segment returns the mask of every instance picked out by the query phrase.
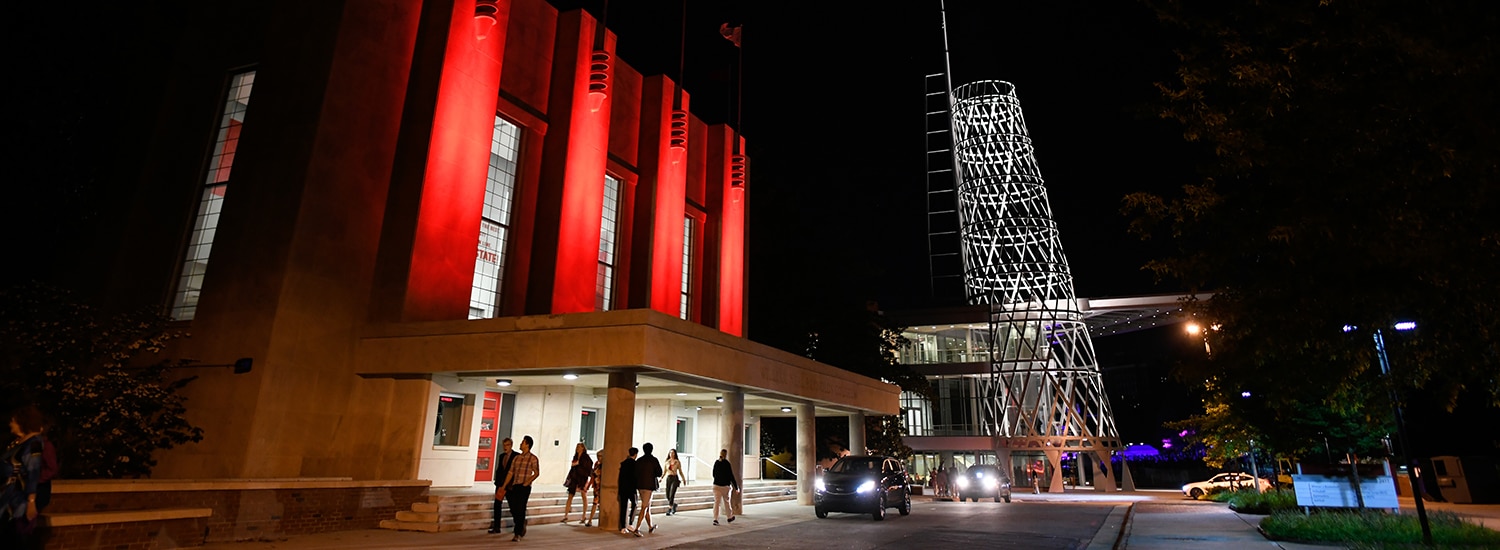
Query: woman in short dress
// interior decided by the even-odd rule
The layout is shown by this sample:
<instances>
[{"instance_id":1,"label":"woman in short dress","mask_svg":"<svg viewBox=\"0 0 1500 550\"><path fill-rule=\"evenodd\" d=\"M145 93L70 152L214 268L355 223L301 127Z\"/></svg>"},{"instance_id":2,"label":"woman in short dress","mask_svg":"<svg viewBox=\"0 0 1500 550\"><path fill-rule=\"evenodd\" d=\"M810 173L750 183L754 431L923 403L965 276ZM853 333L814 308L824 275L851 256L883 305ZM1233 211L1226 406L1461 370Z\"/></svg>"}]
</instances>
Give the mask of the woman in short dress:
<instances>
[{"instance_id":1,"label":"woman in short dress","mask_svg":"<svg viewBox=\"0 0 1500 550\"><path fill-rule=\"evenodd\" d=\"M586 520L589 499L586 491L593 468L593 460L589 457L584 442L577 443L565 484L567 488L568 498L566 503L564 516L561 523L566 524L572 508L574 496L578 496Z\"/></svg>"}]
</instances>

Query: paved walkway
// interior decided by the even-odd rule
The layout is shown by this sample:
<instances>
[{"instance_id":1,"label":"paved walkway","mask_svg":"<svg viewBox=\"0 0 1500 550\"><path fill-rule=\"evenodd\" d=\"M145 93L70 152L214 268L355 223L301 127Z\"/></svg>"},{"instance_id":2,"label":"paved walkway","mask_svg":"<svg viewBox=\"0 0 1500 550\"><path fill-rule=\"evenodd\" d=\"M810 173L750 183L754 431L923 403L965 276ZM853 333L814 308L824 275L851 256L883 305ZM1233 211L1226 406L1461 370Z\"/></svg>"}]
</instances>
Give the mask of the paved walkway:
<instances>
[{"instance_id":1,"label":"paved walkway","mask_svg":"<svg viewBox=\"0 0 1500 550\"><path fill-rule=\"evenodd\" d=\"M1136 550L1171 549L1224 549L1269 548L1299 549L1328 548L1323 546L1270 541L1260 534L1256 526L1264 516L1239 514L1232 511L1225 504L1192 500L1164 501L1140 501L1133 506L1118 548Z\"/></svg>"},{"instance_id":2,"label":"paved walkway","mask_svg":"<svg viewBox=\"0 0 1500 550\"><path fill-rule=\"evenodd\" d=\"M1186 500L1178 491L1144 491L1107 495L1091 491L1035 495L1017 493L1015 502L1113 502L1116 508L1088 546L1088 550L1215 549L1279 548L1289 550L1327 550L1336 546L1269 541L1256 528L1263 516L1237 514L1221 503ZM728 535L772 528L809 520L810 510L791 501L746 506L746 514L739 516L734 524L712 525L712 510L685 511L672 517L658 516L658 531L641 538L574 524L531 525L529 534L517 548L608 548L657 549L678 546L705 546L713 543L694 544ZM295 536L280 540L207 544L206 550L330 550L339 549L384 550L434 548L457 549L510 547L511 534L491 535L481 530L432 534L373 529ZM1466 505L1427 503L1428 511L1451 511L1500 531L1500 505ZM1402 513L1416 513L1408 498L1402 502Z\"/></svg>"}]
</instances>

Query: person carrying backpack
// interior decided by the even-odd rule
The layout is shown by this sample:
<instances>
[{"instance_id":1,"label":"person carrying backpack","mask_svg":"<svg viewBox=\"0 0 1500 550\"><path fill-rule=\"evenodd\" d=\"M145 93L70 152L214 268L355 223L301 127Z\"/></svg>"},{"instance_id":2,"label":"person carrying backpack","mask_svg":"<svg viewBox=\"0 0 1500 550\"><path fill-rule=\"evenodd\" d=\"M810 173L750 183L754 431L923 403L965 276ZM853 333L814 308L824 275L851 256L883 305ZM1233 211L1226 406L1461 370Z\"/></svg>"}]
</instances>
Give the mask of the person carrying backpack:
<instances>
[{"instance_id":1,"label":"person carrying backpack","mask_svg":"<svg viewBox=\"0 0 1500 550\"><path fill-rule=\"evenodd\" d=\"M31 543L41 508L38 501L38 496L45 444L42 437L43 415L33 406L24 406L10 416L9 428L15 439L0 455L0 474L4 474L5 484L0 496L0 548L25 548Z\"/></svg>"}]
</instances>

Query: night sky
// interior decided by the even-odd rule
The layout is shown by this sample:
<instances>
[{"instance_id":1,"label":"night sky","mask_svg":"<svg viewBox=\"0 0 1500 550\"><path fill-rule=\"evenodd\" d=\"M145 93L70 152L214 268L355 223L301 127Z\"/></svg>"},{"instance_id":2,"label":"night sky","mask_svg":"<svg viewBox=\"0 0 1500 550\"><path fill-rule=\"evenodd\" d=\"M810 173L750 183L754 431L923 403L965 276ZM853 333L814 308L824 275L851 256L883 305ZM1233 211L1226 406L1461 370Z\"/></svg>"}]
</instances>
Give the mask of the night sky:
<instances>
[{"instance_id":1,"label":"night sky","mask_svg":"<svg viewBox=\"0 0 1500 550\"><path fill-rule=\"evenodd\" d=\"M739 127L747 137L751 164L751 267L752 333L810 304L877 300L888 309L929 305L924 192L924 75L942 71L943 44L937 0L876 8L866 2L723 2L688 2L685 87L692 96L693 111L710 123L735 120L731 91L737 52L717 31L722 22L743 24L744 92ZM1171 125L1148 114L1156 83L1172 77L1174 54L1153 16L1138 4L1083 2L1006 3L959 1L948 6L950 56L956 84L989 79L1010 81L1017 87L1080 296L1095 297L1176 291L1156 285L1140 267L1152 254L1147 244L1126 233L1120 198L1133 190L1168 191L1192 179L1192 151ZM618 33L620 58L645 73L678 74L683 2L613 2L607 24ZM556 2L561 7L581 6L598 13L600 2Z\"/></svg>"},{"instance_id":2,"label":"night sky","mask_svg":"<svg viewBox=\"0 0 1500 550\"><path fill-rule=\"evenodd\" d=\"M937 0L874 7L866 1L635 0L610 4L606 23L619 35L619 57L645 74L678 75L680 57L685 58L684 82L696 114L711 123L740 121L751 160L750 287L752 335L784 315L831 301L860 303L873 298L889 309L928 305L928 285L924 194L923 75L941 71L943 45ZM1097 297L1177 290L1157 287L1139 267L1152 255L1147 246L1125 232L1118 201L1132 190L1171 190L1192 179L1192 152L1172 126L1145 113L1156 93L1152 83L1171 78L1173 58L1169 42L1150 13L1134 2L1080 2L1004 3L964 0L948 3L950 52L956 83L995 78L1016 84L1080 296ZM22 3L4 42L23 77L5 90L13 106L2 115L13 145L4 151L11 181L32 183L11 189L4 214L8 234L20 235L13 256L42 259L68 248L87 256L90 228L129 196L118 172L149 145L137 129L150 125L174 39L169 32L177 2L149 1L138 4L109 4L77 14L55 3ZM744 25L744 49L738 51L717 32L723 22ZM742 114L734 109L735 62L744 53ZM560 10L582 7L599 14L605 0L553 0ZM32 262L44 278L50 261ZM686 3L686 50L680 48ZM8 281L28 275L9 271Z\"/></svg>"},{"instance_id":3,"label":"night sky","mask_svg":"<svg viewBox=\"0 0 1500 550\"><path fill-rule=\"evenodd\" d=\"M804 318L877 300L886 310L934 305L928 283L925 213L924 75L942 71L943 49L939 3L935 0L875 8L859 2L688 2L685 84L695 113L711 123L734 120L731 91L736 49L716 32L721 23L743 24L744 92L740 129L746 134L751 160L750 338L795 347ZM1141 267L1155 251L1126 232L1119 199L1134 191L1169 192L1194 178L1195 151L1172 125L1149 114L1157 83L1172 78L1175 58L1169 39L1148 10L1134 2L1076 2L1006 3L965 1L948 3L949 47L955 85L980 80L1006 80L1016 85L1080 297L1100 297L1178 291L1169 285L1159 287ZM1121 434L1128 441L1160 442L1162 422L1184 418L1198 409L1191 392L1168 377L1170 368L1194 347L1171 328L1099 340L1096 344ZM682 23L681 1L612 3L607 24L618 33L620 58L645 73L677 74ZM563 4L598 11L597 1Z\"/></svg>"},{"instance_id":4,"label":"night sky","mask_svg":"<svg viewBox=\"0 0 1500 550\"><path fill-rule=\"evenodd\" d=\"M619 35L618 56L644 74L678 75L680 54L687 60L682 79L696 114L711 123L740 121L750 156L750 337L783 345L796 336L781 330L818 311L877 300L886 310L929 306L924 193L924 75L942 71L943 44L937 0L888 4L845 1L687 1L685 50L682 0L611 2L606 23ZM1119 198L1135 190L1169 191L1193 179L1194 154L1172 125L1148 114L1156 82L1171 79L1174 58L1169 38L1147 10L1135 2L1064 1L1021 3L964 0L948 2L950 55L956 84L996 78L1016 85L1080 297L1097 297L1178 291L1156 285L1140 268L1153 251L1126 231ZM60 254L82 259L98 253L93 226L129 197L118 170L149 145L135 129L149 126L174 38L156 29L170 29L175 1L148 1L137 4L113 3L78 12L56 3L21 3L4 38L21 78L6 90L14 106L3 115L12 146L5 149L11 185L3 217L13 250L30 268L6 271L8 283L40 276L77 262L53 262ZM723 22L743 25L743 50L738 50L717 31ZM584 8L599 15L604 0L553 0L558 9ZM737 54L743 54L743 101L739 116L733 102ZM1101 343L1101 357L1114 353Z\"/></svg>"}]
</instances>

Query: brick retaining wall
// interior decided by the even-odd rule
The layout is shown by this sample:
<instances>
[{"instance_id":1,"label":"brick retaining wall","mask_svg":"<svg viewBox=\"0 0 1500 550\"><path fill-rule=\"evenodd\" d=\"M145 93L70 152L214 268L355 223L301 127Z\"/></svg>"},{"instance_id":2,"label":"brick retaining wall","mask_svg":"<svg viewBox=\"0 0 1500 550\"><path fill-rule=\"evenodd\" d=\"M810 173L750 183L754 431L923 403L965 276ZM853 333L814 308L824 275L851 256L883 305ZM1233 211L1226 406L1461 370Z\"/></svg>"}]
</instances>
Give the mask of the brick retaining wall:
<instances>
[{"instance_id":1,"label":"brick retaining wall","mask_svg":"<svg viewBox=\"0 0 1500 550\"><path fill-rule=\"evenodd\" d=\"M132 550L201 545L208 542L278 539L285 536L344 530L377 528L381 520L393 519L398 510L409 510L412 503L426 501L430 481L356 481L345 479L290 479L286 480L204 480L178 481L160 480L80 481L57 480L54 484L54 497L45 514L58 515L169 509L211 508L211 517L116 522L87 525L61 525L51 528L45 548L59 550L77 548L113 548Z\"/></svg>"}]
</instances>

